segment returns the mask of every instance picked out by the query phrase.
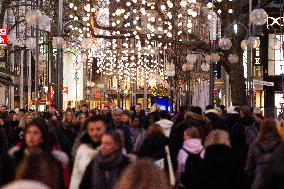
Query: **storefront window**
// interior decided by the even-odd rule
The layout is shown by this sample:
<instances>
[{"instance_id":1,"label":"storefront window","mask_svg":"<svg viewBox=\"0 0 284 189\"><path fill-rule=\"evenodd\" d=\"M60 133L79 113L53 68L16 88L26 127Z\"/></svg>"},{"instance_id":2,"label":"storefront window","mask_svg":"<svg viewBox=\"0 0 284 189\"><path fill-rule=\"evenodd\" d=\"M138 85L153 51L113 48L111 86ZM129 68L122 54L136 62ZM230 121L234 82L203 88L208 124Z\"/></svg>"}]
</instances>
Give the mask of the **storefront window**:
<instances>
[{"instance_id":1,"label":"storefront window","mask_svg":"<svg viewBox=\"0 0 284 189\"><path fill-rule=\"evenodd\" d=\"M283 54L284 56L283 49L275 50L271 49L271 47L268 47L269 49L269 75L282 75L280 74L284 73L284 61ZM282 42L284 38L284 35L276 35L276 38L281 40ZM274 34L273 34L272 33L269 37L269 45L271 41L275 36Z\"/></svg>"}]
</instances>

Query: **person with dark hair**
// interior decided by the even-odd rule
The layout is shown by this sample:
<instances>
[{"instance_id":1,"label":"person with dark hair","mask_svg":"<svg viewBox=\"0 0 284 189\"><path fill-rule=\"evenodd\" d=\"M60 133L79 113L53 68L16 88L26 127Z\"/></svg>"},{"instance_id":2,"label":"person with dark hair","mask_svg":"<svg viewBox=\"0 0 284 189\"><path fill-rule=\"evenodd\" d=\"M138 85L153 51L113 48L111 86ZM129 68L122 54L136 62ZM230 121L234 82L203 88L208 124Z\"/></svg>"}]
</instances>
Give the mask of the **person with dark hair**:
<instances>
[{"instance_id":1,"label":"person with dark hair","mask_svg":"<svg viewBox=\"0 0 284 189\"><path fill-rule=\"evenodd\" d=\"M95 157L98 152L98 148L100 145L102 136L105 134L106 130L106 125L103 120L102 120L98 118L88 118L85 123L84 128L86 128L86 132L80 138L80 143L77 149L78 150L74 149L74 145L72 151L75 150L76 152L73 170L72 173L70 185L70 189L78 189L79 185L81 181L87 166Z\"/></svg>"},{"instance_id":2,"label":"person with dark hair","mask_svg":"<svg viewBox=\"0 0 284 189\"><path fill-rule=\"evenodd\" d=\"M132 138L133 147L133 151L134 153L138 153L142 144L143 144L145 138L146 132L142 126L141 123L141 121L138 116L134 117L133 116L131 123L130 131Z\"/></svg>"},{"instance_id":3,"label":"person with dark hair","mask_svg":"<svg viewBox=\"0 0 284 189\"><path fill-rule=\"evenodd\" d=\"M207 105L206 108L206 110L214 109L214 105Z\"/></svg>"},{"instance_id":4,"label":"person with dark hair","mask_svg":"<svg viewBox=\"0 0 284 189\"><path fill-rule=\"evenodd\" d=\"M171 120L174 124L175 125L183 121L184 119L184 115L187 110L188 112L188 108L185 106L181 106L180 109L179 113L178 113L171 118Z\"/></svg>"},{"instance_id":5,"label":"person with dark hair","mask_svg":"<svg viewBox=\"0 0 284 189\"><path fill-rule=\"evenodd\" d=\"M137 103L135 106L135 110L132 116L132 118L138 116L141 121L141 124L143 128L146 128L147 126L147 117L145 113L145 110L142 109L142 105L141 103Z\"/></svg>"},{"instance_id":6,"label":"person with dark hair","mask_svg":"<svg viewBox=\"0 0 284 189\"><path fill-rule=\"evenodd\" d=\"M202 111L201 107L197 106L191 106L189 109L190 112L193 112L199 115L202 115Z\"/></svg>"},{"instance_id":7,"label":"person with dark hair","mask_svg":"<svg viewBox=\"0 0 284 189\"><path fill-rule=\"evenodd\" d=\"M124 139L124 146L126 150L128 153L132 152L133 146L131 138L131 136L130 132L129 127L125 126L122 122L122 115L123 111L121 109L117 108L112 110L112 122L107 125L107 130L110 132L115 132L117 131L121 133L121 135Z\"/></svg>"},{"instance_id":8,"label":"person with dark hair","mask_svg":"<svg viewBox=\"0 0 284 189\"><path fill-rule=\"evenodd\" d=\"M261 182L264 178L262 176L265 167L271 159L273 152L277 150L282 142L277 128L278 126L277 120L271 118L269 119L264 120L260 127L260 131L258 137L255 142L254 142L250 145L247 159L246 163L245 170L247 174L250 178L254 178L251 189L258 189Z\"/></svg>"},{"instance_id":9,"label":"person with dark hair","mask_svg":"<svg viewBox=\"0 0 284 189\"><path fill-rule=\"evenodd\" d=\"M103 110L102 111L102 119L108 124L112 122L112 117L110 108L108 106L104 106Z\"/></svg>"},{"instance_id":10,"label":"person with dark hair","mask_svg":"<svg viewBox=\"0 0 284 189\"><path fill-rule=\"evenodd\" d=\"M138 157L149 158L156 162L162 162L163 167L160 168L165 168L166 164L167 166L166 159L165 146L168 145L168 139L165 135L162 129L159 125L155 124L151 124L153 125L150 125L146 132L146 134L144 142L141 147L139 152L138 153Z\"/></svg>"},{"instance_id":11,"label":"person with dark hair","mask_svg":"<svg viewBox=\"0 0 284 189\"><path fill-rule=\"evenodd\" d=\"M57 189L68 187L67 185L64 185L63 177L63 170L68 164L68 158L66 154L62 152L57 150L53 150L52 147L47 144L48 136L47 127L44 121L40 119L34 119L32 123L25 128L23 142L20 146L16 146L8 151L8 155L5 166L5 183L9 182L15 179L29 179L36 180L42 182L52 188Z\"/></svg>"},{"instance_id":12,"label":"person with dark hair","mask_svg":"<svg viewBox=\"0 0 284 189\"><path fill-rule=\"evenodd\" d=\"M131 117L129 111L124 110L122 116L122 121L124 125L130 127L131 125Z\"/></svg>"},{"instance_id":13,"label":"person with dark hair","mask_svg":"<svg viewBox=\"0 0 284 189\"><path fill-rule=\"evenodd\" d=\"M165 136L169 137L171 132L171 129L173 125L173 122L169 120L170 118L169 112L168 114L166 111L160 111L159 115L160 119L160 120L155 123L157 124L163 129Z\"/></svg>"},{"instance_id":14,"label":"person with dark hair","mask_svg":"<svg viewBox=\"0 0 284 189\"><path fill-rule=\"evenodd\" d=\"M258 126L255 121L250 107L248 106L243 106L241 107L240 116L240 120L233 125L231 130L231 134L230 136L231 140L232 148L235 152L239 156L242 167L244 167L247 157L249 146L257 137L257 132L258 134L257 128Z\"/></svg>"},{"instance_id":15,"label":"person with dark hair","mask_svg":"<svg viewBox=\"0 0 284 189\"><path fill-rule=\"evenodd\" d=\"M122 151L123 145L123 141L120 134L116 132L110 132L112 133L107 133L103 135L101 142L101 147L94 159L90 163L87 168L85 172L82 180L80 184L79 189L110 189L114 188L114 187L122 173L125 170L129 163L129 159L123 155Z\"/></svg>"}]
</instances>

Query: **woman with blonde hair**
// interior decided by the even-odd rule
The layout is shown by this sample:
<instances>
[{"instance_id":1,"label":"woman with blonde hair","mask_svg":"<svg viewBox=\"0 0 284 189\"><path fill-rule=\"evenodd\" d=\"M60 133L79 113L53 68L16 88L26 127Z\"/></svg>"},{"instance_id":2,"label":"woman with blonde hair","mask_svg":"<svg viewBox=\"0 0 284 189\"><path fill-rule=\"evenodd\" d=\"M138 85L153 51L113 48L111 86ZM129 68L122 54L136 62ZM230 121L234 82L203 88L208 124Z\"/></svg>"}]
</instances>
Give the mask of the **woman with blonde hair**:
<instances>
[{"instance_id":1,"label":"woman with blonde hair","mask_svg":"<svg viewBox=\"0 0 284 189\"><path fill-rule=\"evenodd\" d=\"M79 132L79 127L77 124L76 118L74 112L73 114L72 110L66 110L63 117L61 124L61 126L55 130L55 133L58 140L58 142L61 148L64 152L68 154L68 155L71 160L71 153L72 147L78 132Z\"/></svg>"},{"instance_id":2,"label":"woman with blonde hair","mask_svg":"<svg viewBox=\"0 0 284 189\"><path fill-rule=\"evenodd\" d=\"M197 172L192 174L195 175L194 179L190 179L190 185L194 184L194 188L203 189L213 188L214 189L236 189L243 188L243 184L242 180L243 176L241 169L240 162L237 157L233 152L231 148L228 132L221 130L214 130L208 134L205 140L204 146L205 146L204 158L198 166Z\"/></svg>"},{"instance_id":3,"label":"woman with blonde hair","mask_svg":"<svg viewBox=\"0 0 284 189\"><path fill-rule=\"evenodd\" d=\"M150 160L148 159L140 159L134 163L129 166L122 175L115 188L116 189L170 189L170 187L166 174Z\"/></svg>"}]
</instances>

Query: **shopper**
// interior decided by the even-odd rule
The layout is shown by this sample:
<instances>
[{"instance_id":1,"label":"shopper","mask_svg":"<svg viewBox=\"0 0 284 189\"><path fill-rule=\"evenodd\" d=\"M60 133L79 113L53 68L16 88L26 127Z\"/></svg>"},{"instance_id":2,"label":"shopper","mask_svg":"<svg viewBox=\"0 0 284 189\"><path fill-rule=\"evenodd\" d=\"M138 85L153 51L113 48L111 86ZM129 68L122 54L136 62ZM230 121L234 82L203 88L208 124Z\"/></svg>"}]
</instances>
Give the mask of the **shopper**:
<instances>
[{"instance_id":1,"label":"shopper","mask_svg":"<svg viewBox=\"0 0 284 189\"><path fill-rule=\"evenodd\" d=\"M246 164L245 170L248 176L253 179L253 183L252 184L251 189L258 189L261 181L263 179L262 174L264 170L265 167L271 158L274 151L276 151L282 142L277 128L278 126L278 122L274 119L270 118L272 119L267 119L263 121L260 127L260 131L258 137L255 142L250 145Z\"/></svg>"},{"instance_id":2,"label":"shopper","mask_svg":"<svg viewBox=\"0 0 284 189\"><path fill-rule=\"evenodd\" d=\"M128 166L129 162L128 157L124 156L122 152L123 142L120 134L116 132L108 133L103 135L101 144L101 148L93 161L91 161L86 170L79 188L82 189L112 189L115 185L125 168Z\"/></svg>"},{"instance_id":3,"label":"shopper","mask_svg":"<svg viewBox=\"0 0 284 189\"><path fill-rule=\"evenodd\" d=\"M101 139L104 134L106 131L106 125L103 120L96 118L90 118L85 122L85 126L87 131L80 139L81 144L79 146L77 151L72 174L71 178L70 189L78 189L80 183L85 172L86 168L92 159L94 159L99 150L99 147L101 143Z\"/></svg>"}]
</instances>

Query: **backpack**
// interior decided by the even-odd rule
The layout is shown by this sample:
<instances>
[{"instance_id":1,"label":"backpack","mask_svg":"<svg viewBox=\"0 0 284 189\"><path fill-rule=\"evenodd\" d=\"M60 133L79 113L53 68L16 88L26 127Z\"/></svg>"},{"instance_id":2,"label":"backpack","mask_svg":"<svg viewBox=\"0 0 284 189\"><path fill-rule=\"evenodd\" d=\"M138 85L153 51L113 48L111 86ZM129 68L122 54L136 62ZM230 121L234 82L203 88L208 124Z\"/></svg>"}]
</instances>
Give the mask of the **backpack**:
<instances>
[{"instance_id":1,"label":"backpack","mask_svg":"<svg viewBox=\"0 0 284 189\"><path fill-rule=\"evenodd\" d=\"M248 126L243 125L243 126L245 129L244 134L245 132L245 141L246 145L249 145L257 138L258 134L258 130L255 124L255 121L252 125Z\"/></svg>"},{"instance_id":2,"label":"backpack","mask_svg":"<svg viewBox=\"0 0 284 189\"><path fill-rule=\"evenodd\" d=\"M197 174L196 174L199 168L200 163L202 160L200 156L200 154L202 151L200 153L196 154L194 154L190 152L183 148L182 148L188 155L185 165L185 167L184 171L181 176L181 179L180 179L183 186L184 184L185 188L194 188L196 187L194 181L196 181Z\"/></svg>"},{"instance_id":3,"label":"backpack","mask_svg":"<svg viewBox=\"0 0 284 189\"><path fill-rule=\"evenodd\" d=\"M261 155L256 161L255 174L254 181L252 187L253 188L259 188L259 186L258 185L262 182L260 182L262 178L262 173L265 168L265 167L270 160L273 154L273 153L278 145L281 144L281 141L280 141L276 143L270 150L266 151L259 145L256 146L260 149L260 150L262 154Z\"/></svg>"}]
</instances>

